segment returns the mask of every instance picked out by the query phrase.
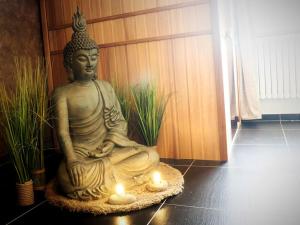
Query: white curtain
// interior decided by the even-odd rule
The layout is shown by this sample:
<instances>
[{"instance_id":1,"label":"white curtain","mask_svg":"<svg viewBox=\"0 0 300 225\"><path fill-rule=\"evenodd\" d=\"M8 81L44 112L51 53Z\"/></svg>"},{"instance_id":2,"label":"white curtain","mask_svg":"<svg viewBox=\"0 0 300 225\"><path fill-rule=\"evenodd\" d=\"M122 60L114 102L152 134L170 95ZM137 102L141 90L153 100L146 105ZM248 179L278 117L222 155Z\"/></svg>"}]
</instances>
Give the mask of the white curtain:
<instances>
[{"instance_id":1,"label":"white curtain","mask_svg":"<svg viewBox=\"0 0 300 225\"><path fill-rule=\"evenodd\" d=\"M235 31L234 40L236 52L237 70L237 89L239 113L240 118L244 120L257 119L261 118L261 107L258 90L257 75L255 56L255 44L253 36L253 30L251 24L251 19L249 13L249 7L247 4L247 0L235 0L233 6L234 4L234 15Z\"/></svg>"}]
</instances>

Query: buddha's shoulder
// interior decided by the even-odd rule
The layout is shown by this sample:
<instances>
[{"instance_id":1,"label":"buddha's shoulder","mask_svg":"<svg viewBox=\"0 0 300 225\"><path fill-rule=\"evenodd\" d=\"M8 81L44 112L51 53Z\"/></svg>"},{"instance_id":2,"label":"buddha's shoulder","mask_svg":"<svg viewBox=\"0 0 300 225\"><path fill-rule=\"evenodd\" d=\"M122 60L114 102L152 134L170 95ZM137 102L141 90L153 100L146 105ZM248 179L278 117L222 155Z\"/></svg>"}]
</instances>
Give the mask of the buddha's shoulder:
<instances>
[{"instance_id":1,"label":"buddha's shoulder","mask_svg":"<svg viewBox=\"0 0 300 225\"><path fill-rule=\"evenodd\" d=\"M52 95L54 99L58 99L68 96L68 94L72 88L72 85L70 84L68 84L63 86L57 87L55 88L53 93Z\"/></svg>"},{"instance_id":2,"label":"buddha's shoulder","mask_svg":"<svg viewBox=\"0 0 300 225\"><path fill-rule=\"evenodd\" d=\"M103 80L96 80L97 83L100 84L106 88L111 88L111 84L107 81Z\"/></svg>"},{"instance_id":3,"label":"buddha's shoulder","mask_svg":"<svg viewBox=\"0 0 300 225\"><path fill-rule=\"evenodd\" d=\"M112 85L107 81L103 80L96 80L97 83L104 87L107 91L111 92L113 89Z\"/></svg>"}]
</instances>

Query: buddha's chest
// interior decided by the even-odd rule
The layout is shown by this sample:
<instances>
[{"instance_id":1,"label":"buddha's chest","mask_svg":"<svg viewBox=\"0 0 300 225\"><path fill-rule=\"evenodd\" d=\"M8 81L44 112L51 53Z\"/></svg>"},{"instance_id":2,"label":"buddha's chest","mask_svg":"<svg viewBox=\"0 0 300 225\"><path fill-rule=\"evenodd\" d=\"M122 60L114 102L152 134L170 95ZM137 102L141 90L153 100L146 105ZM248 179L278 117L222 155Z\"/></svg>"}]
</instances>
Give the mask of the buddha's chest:
<instances>
[{"instance_id":1,"label":"buddha's chest","mask_svg":"<svg viewBox=\"0 0 300 225\"><path fill-rule=\"evenodd\" d=\"M91 115L95 112L101 109L103 104L101 97L97 90L93 88L89 89L85 89L81 90L75 89L74 90L71 95L68 96L68 103L67 101L68 107L68 113L70 118L83 119Z\"/></svg>"}]
</instances>

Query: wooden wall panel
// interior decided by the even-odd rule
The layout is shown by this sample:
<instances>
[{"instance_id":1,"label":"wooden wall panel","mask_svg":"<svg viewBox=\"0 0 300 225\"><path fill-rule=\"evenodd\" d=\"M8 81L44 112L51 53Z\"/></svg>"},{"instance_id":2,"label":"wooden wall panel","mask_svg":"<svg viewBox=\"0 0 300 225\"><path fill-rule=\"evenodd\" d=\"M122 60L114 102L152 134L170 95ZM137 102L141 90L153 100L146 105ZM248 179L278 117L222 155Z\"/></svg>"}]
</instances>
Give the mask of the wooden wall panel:
<instances>
[{"instance_id":1,"label":"wooden wall panel","mask_svg":"<svg viewBox=\"0 0 300 225\"><path fill-rule=\"evenodd\" d=\"M158 146L161 157L215 160L226 160L226 140L224 140L225 124L224 109L222 97L222 80L216 55L215 33L213 31L212 11L210 1L199 0L74 0L46 0L48 23L47 27L52 65L53 87L57 86L68 82L66 73L63 67L63 61L62 51L66 43L70 40L72 33L70 26L72 15L78 4L87 18L89 35L100 45L100 55L98 77L110 81L114 80L121 86L134 85L144 80L151 79L156 81L160 93L170 93L170 97L161 129Z\"/></svg>"},{"instance_id":2,"label":"wooden wall panel","mask_svg":"<svg viewBox=\"0 0 300 225\"><path fill-rule=\"evenodd\" d=\"M203 5L199 5L177 9L167 10L156 13L152 13L130 17L110 20L91 24L88 25L88 29L89 35L95 39L98 44L103 44L141 39L171 35L182 34L192 32L210 32L211 28L210 19L209 6L205 4ZM50 46L50 51L61 51L69 40L72 33L71 27L57 30L52 30L49 32ZM201 26L200 24L196 21L201 21Z\"/></svg>"},{"instance_id":3,"label":"wooden wall panel","mask_svg":"<svg viewBox=\"0 0 300 225\"><path fill-rule=\"evenodd\" d=\"M127 87L129 86L128 75L128 67L126 53L126 47L124 46L118 46L120 47L115 47L115 54L117 67L116 68L116 77L115 79L121 87ZM118 63L121 62L123 63Z\"/></svg>"},{"instance_id":4,"label":"wooden wall panel","mask_svg":"<svg viewBox=\"0 0 300 225\"><path fill-rule=\"evenodd\" d=\"M68 82L68 75L63 65L63 55L61 54L59 55L55 55L51 56L52 75L53 83L53 87L56 87L61 85L69 83Z\"/></svg>"},{"instance_id":5,"label":"wooden wall panel","mask_svg":"<svg viewBox=\"0 0 300 225\"><path fill-rule=\"evenodd\" d=\"M108 54L110 49L108 48L106 48L101 50L99 56L100 54L100 59L103 59L101 60L100 60L99 64L98 64L100 68L100 71L98 68L98 76L99 78L104 80L108 80L109 78L108 76L109 72L108 67L109 69L109 62L110 64Z\"/></svg>"},{"instance_id":6,"label":"wooden wall panel","mask_svg":"<svg viewBox=\"0 0 300 225\"><path fill-rule=\"evenodd\" d=\"M178 138L179 136L178 144L178 148L177 153L179 158L188 158L192 157L191 134L189 104L188 91L187 74L187 66L185 50L185 39L172 39L173 51L173 61L175 84L175 88L174 93L175 91L177 118L179 119L178 128ZM184 149L184 151L181 150Z\"/></svg>"},{"instance_id":7,"label":"wooden wall panel","mask_svg":"<svg viewBox=\"0 0 300 225\"><path fill-rule=\"evenodd\" d=\"M62 27L71 24L74 11L76 11L76 7L79 6L82 11L85 12L85 17L88 23L92 23L94 19L95 20L100 18L112 16L121 14L153 9L160 7L166 7L171 6L175 4L184 4L196 2L195 0L46 0L46 10L48 21L48 27L51 29L55 29L58 27Z\"/></svg>"},{"instance_id":8,"label":"wooden wall panel","mask_svg":"<svg viewBox=\"0 0 300 225\"><path fill-rule=\"evenodd\" d=\"M159 72L155 75L157 75L156 79L162 94L169 94L170 96L168 104L165 113L169 116L164 117L164 120L161 128L161 132L159 141L159 145L160 153L162 157L169 157L176 158L176 149L178 149L178 128L177 115L173 109L177 108L174 100L175 98L173 68L173 62L172 57L173 53L172 44L172 40L166 41L161 41L157 43L157 49L156 56L153 53L152 58L156 57L157 58ZM149 51L151 51L151 47L149 42ZM168 155L172 152L172 156ZM155 67L152 64L151 67Z\"/></svg>"},{"instance_id":9,"label":"wooden wall panel","mask_svg":"<svg viewBox=\"0 0 300 225\"><path fill-rule=\"evenodd\" d=\"M194 37L187 41L186 42L187 66L187 78L188 82L190 114L191 124L191 134L193 154L195 158L203 157L212 158L216 158L215 151L208 152L204 150L208 148L213 149L219 149L220 147L217 137L219 137L218 132L218 118L216 89L214 71L214 65L212 59L212 44L211 37L207 36L203 37ZM199 74L199 76L195 76L192 74ZM197 151L196 149L201 149L201 151ZM201 141L203 140L208 140L205 142ZM204 108L207 110L202 110Z\"/></svg>"},{"instance_id":10,"label":"wooden wall panel","mask_svg":"<svg viewBox=\"0 0 300 225\"><path fill-rule=\"evenodd\" d=\"M199 52L198 45L205 47L204 43L197 43L197 37L193 37L185 40L186 67L186 75L189 104L189 111L190 121L191 137L191 145L192 153L193 157L198 156L197 158L203 154L203 121L202 103L202 99L203 95L208 88L212 88L206 83L201 82L209 73L202 73L200 66L203 62L202 60L199 59L199 54L202 54ZM194 74L198 74L200 76L194 76ZM208 60L203 61L205 62ZM206 69L207 67L203 68Z\"/></svg>"}]
</instances>

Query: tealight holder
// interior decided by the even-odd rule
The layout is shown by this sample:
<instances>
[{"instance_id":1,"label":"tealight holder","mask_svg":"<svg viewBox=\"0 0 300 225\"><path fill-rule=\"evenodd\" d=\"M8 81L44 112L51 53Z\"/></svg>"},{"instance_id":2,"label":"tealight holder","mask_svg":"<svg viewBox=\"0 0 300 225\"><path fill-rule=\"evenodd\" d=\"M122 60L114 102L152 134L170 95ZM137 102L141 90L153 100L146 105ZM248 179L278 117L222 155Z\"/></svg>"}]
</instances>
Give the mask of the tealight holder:
<instances>
[{"instance_id":1,"label":"tealight holder","mask_svg":"<svg viewBox=\"0 0 300 225\"><path fill-rule=\"evenodd\" d=\"M164 180L161 179L161 176L159 172L157 171L153 173L151 181L146 185L147 190L153 192L160 192L166 190L168 186L168 182Z\"/></svg>"},{"instance_id":2,"label":"tealight holder","mask_svg":"<svg viewBox=\"0 0 300 225\"><path fill-rule=\"evenodd\" d=\"M116 193L111 195L108 201L109 204L116 205L123 205L133 203L135 200L136 202L136 197L133 195L125 192L124 186L121 184L117 184L115 188Z\"/></svg>"}]
</instances>

